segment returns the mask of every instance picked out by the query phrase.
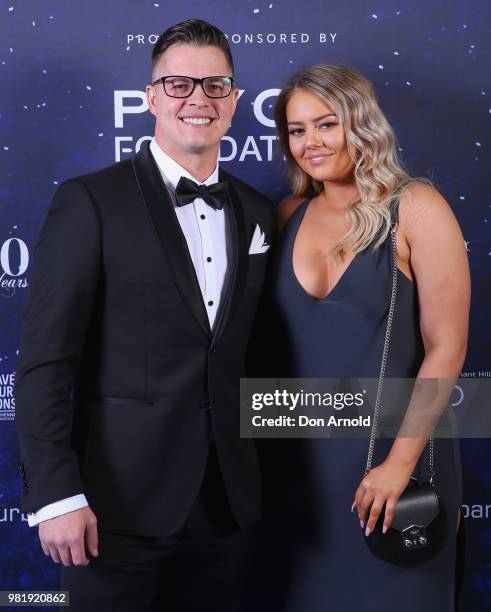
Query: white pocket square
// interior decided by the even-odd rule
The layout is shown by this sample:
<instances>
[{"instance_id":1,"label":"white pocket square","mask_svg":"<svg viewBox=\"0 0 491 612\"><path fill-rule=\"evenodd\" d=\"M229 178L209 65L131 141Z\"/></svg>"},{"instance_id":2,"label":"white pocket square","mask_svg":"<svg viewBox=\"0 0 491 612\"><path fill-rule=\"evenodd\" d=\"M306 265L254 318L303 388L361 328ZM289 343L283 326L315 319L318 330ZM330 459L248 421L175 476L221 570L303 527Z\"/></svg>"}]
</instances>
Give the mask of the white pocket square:
<instances>
[{"instance_id":1,"label":"white pocket square","mask_svg":"<svg viewBox=\"0 0 491 612\"><path fill-rule=\"evenodd\" d=\"M265 253L270 247L265 240L265 234L261 230L258 223L255 228L254 232L249 249L249 255Z\"/></svg>"}]
</instances>

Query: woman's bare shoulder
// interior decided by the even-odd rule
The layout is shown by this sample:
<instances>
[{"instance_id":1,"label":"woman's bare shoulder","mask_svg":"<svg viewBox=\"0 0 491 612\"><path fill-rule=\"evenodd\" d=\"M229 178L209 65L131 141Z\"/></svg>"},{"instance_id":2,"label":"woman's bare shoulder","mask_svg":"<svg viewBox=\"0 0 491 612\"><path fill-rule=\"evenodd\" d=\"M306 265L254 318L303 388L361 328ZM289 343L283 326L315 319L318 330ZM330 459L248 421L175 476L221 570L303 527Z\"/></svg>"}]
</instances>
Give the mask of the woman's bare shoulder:
<instances>
[{"instance_id":1,"label":"woman's bare shoulder","mask_svg":"<svg viewBox=\"0 0 491 612\"><path fill-rule=\"evenodd\" d=\"M405 233L410 233L423 224L427 224L437 220L445 222L453 221L454 217L451 208L443 196L430 184L413 180L407 184L401 194L399 202L399 225L405 229Z\"/></svg>"},{"instance_id":2,"label":"woman's bare shoulder","mask_svg":"<svg viewBox=\"0 0 491 612\"><path fill-rule=\"evenodd\" d=\"M281 231L288 221L291 216L302 202L305 200L305 197L299 196L290 195L281 200L277 207L277 213L278 231Z\"/></svg>"}]
</instances>

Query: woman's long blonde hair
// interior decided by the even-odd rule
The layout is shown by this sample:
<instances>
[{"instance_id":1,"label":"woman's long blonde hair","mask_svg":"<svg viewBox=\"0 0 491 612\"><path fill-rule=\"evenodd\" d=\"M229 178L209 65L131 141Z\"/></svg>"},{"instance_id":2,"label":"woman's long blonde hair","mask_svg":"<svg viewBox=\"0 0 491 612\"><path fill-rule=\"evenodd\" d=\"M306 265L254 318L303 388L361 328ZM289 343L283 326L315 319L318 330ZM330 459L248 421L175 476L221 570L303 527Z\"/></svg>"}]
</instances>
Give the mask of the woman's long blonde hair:
<instances>
[{"instance_id":1,"label":"woman's long blonde hair","mask_svg":"<svg viewBox=\"0 0 491 612\"><path fill-rule=\"evenodd\" d=\"M333 256L340 257L349 249L356 253L368 247L375 239L374 248L378 247L387 237L391 225L390 202L399 195L411 179L402 166L398 158L395 135L378 104L372 84L357 70L348 66L332 64L320 64L299 72L289 79L278 96L274 109L274 116L279 135L280 147L287 159L289 181L295 196L314 197L324 190L323 183L315 180L299 167L292 155L289 146L289 133L286 115L287 104L292 94L297 90L307 91L319 97L333 109L344 129L348 151L354 163L354 174L360 197L348 210L351 225L349 230L333 249Z\"/></svg>"}]
</instances>

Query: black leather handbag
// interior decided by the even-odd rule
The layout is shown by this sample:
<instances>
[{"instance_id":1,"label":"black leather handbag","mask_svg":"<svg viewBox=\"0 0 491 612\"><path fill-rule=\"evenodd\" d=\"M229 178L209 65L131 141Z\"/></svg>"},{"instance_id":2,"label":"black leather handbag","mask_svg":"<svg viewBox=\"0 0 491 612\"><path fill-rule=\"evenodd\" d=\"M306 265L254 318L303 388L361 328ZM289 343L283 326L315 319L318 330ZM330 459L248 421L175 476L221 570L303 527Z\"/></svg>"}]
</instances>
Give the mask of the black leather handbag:
<instances>
[{"instance_id":1,"label":"black leather handbag","mask_svg":"<svg viewBox=\"0 0 491 612\"><path fill-rule=\"evenodd\" d=\"M420 565L434 557L441 551L446 541L448 529L445 508L437 493L435 482L434 457L434 438L431 434L429 442L429 480L421 484L414 476L396 503L394 516L391 526L384 535L382 531L385 505L378 519L374 531L367 536L363 536L371 552L380 559L395 565L409 567ZM391 230L392 270L392 290L383 353L375 403L365 475L371 470L379 415L382 401L382 395L392 323L395 309L397 290L397 257L395 233L397 229L397 222L392 221Z\"/></svg>"}]
</instances>

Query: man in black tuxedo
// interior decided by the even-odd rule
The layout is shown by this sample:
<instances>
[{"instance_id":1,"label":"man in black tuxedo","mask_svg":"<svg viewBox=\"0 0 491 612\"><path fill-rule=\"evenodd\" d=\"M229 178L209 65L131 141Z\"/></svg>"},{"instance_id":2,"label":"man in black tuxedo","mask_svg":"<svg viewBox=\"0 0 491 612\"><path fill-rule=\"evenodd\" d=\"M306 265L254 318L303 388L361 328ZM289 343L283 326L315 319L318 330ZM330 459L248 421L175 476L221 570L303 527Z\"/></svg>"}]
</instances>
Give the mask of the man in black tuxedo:
<instances>
[{"instance_id":1,"label":"man in black tuxedo","mask_svg":"<svg viewBox=\"0 0 491 612\"><path fill-rule=\"evenodd\" d=\"M165 30L153 48L152 84L146 87L149 109L156 118L155 137L132 158L91 174L66 181L57 190L36 248L30 293L24 317L15 395L23 482L22 508L32 525L38 524L42 549L62 566L62 587L70 591L71 610L235 610L249 532L260 517L261 485L255 445L239 435L239 378L243 376L246 347L263 282L273 226L271 205L264 196L218 167L219 142L229 127L238 98L230 49L224 33L202 20L189 20Z\"/></svg>"}]
</instances>

